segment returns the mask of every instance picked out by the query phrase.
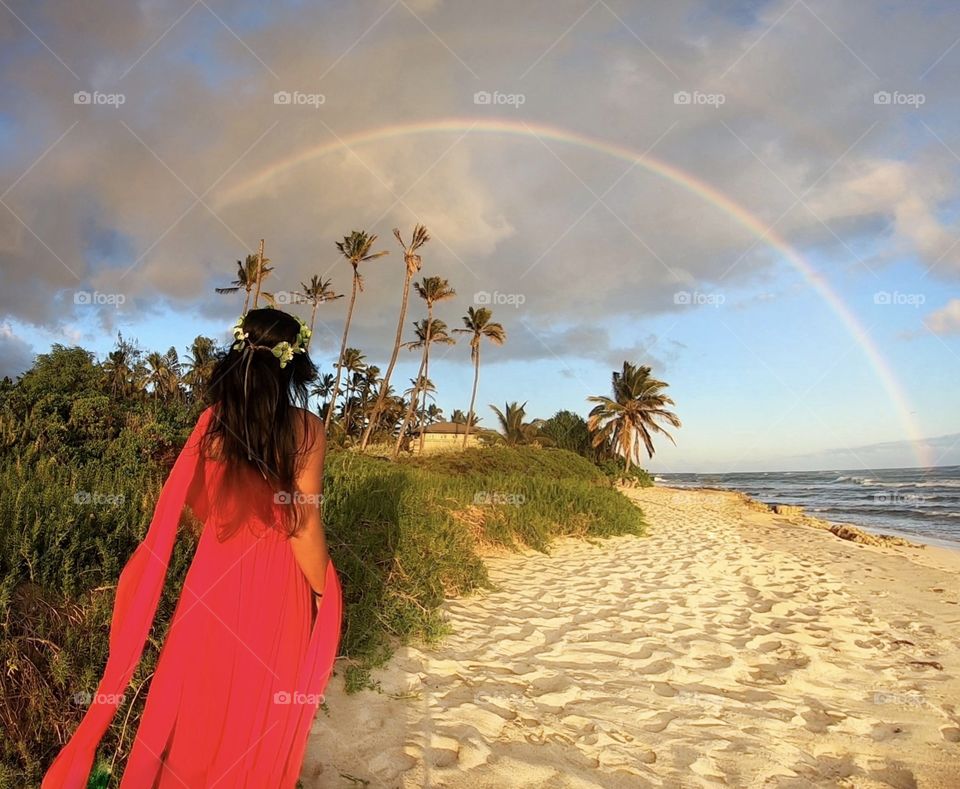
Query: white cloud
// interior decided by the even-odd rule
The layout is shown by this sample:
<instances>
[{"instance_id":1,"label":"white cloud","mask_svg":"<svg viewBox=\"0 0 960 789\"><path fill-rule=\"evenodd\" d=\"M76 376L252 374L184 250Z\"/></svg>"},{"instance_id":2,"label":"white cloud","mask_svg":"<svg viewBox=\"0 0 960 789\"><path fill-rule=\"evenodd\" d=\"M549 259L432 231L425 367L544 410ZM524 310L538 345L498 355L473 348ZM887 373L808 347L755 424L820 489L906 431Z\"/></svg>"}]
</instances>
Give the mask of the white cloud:
<instances>
[{"instance_id":1,"label":"white cloud","mask_svg":"<svg viewBox=\"0 0 960 789\"><path fill-rule=\"evenodd\" d=\"M931 331L939 335L945 335L960 334L960 299L955 298L950 301L943 307L926 316L924 322Z\"/></svg>"}]
</instances>

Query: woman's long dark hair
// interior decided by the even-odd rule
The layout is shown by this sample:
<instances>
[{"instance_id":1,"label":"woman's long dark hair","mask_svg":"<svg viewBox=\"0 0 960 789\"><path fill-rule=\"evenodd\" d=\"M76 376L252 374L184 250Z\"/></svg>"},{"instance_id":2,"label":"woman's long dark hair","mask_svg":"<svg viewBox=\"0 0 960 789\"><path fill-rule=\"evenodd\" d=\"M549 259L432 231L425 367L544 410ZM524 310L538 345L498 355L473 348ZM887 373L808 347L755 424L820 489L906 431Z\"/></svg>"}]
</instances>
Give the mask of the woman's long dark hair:
<instances>
[{"instance_id":1,"label":"woman's long dark hair","mask_svg":"<svg viewBox=\"0 0 960 789\"><path fill-rule=\"evenodd\" d=\"M281 368L279 359L269 349L281 342L295 343L302 326L295 317L277 309L266 308L247 311L241 327L249 335L239 350L233 345L215 366L206 398L214 410L209 429L203 439L206 450L217 443L216 456L226 464L228 480L247 485L251 473L268 484L274 493L274 502L294 505L283 508L287 533L294 534L299 526L301 511L297 499L294 481L299 461L303 456L308 435L306 420L298 431L296 406L307 409L308 384L315 379L317 371L307 352L297 353Z\"/></svg>"}]
</instances>

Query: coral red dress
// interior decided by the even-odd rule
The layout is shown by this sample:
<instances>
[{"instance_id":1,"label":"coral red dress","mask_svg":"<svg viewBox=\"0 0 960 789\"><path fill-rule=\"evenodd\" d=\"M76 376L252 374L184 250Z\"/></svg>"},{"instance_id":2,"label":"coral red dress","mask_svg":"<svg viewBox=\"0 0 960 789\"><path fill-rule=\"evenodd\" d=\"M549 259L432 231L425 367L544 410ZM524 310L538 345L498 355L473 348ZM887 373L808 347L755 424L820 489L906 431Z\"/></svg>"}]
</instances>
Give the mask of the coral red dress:
<instances>
[{"instance_id":1,"label":"coral red dress","mask_svg":"<svg viewBox=\"0 0 960 789\"><path fill-rule=\"evenodd\" d=\"M43 781L42 789L84 789L99 741L113 717L138 662L156 610L183 505L188 502L204 527L153 676L144 711L121 782L122 789L157 787L238 789L245 787L260 789L295 787L310 727L332 669L341 630L342 598L338 576L331 561L319 610L315 612L312 592L286 538L278 528L280 512L267 485L255 471L230 491L225 488L223 463L200 455L199 443L211 416L210 408L202 414L162 490L147 535L124 568L118 585L110 634L110 654L98 691L80 726L52 764Z\"/></svg>"}]
</instances>

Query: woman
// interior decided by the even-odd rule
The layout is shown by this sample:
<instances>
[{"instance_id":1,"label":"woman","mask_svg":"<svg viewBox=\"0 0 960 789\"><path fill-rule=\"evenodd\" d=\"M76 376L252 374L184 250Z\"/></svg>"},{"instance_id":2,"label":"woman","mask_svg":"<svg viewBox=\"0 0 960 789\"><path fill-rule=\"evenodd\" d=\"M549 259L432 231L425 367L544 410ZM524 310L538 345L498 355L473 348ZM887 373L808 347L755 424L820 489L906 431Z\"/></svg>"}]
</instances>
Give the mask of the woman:
<instances>
[{"instance_id":1,"label":"woman","mask_svg":"<svg viewBox=\"0 0 960 789\"><path fill-rule=\"evenodd\" d=\"M336 654L341 624L341 595L338 577L327 553L320 508L325 444L322 421L305 409L306 385L317 373L305 349L311 332L299 319L275 309L259 309L248 312L234 327L235 341L212 375L208 407L199 419L162 490L147 535L124 568L117 589L106 670L85 718L46 774L42 788L85 788L97 746L116 710L142 652L157 605L183 505L188 505L204 526L158 661L138 730L120 784L122 788L294 787L300 772L307 736Z\"/></svg>"}]
</instances>

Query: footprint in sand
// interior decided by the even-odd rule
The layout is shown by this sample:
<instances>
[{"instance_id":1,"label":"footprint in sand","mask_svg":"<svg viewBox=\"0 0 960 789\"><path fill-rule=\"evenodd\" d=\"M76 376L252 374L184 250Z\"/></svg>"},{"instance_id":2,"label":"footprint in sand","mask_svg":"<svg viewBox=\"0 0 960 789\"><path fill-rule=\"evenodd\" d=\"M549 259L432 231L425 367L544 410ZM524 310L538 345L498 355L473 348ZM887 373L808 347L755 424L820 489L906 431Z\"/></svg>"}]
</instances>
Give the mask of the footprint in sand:
<instances>
[{"instance_id":1,"label":"footprint in sand","mask_svg":"<svg viewBox=\"0 0 960 789\"><path fill-rule=\"evenodd\" d=\"M669 725L677 716L669 712L664 711L658 713L648 721L640 725L640 728L651 733L659 733L665 730Z\"/></svg>"},{"instance_id":2,"label":"footprint in sand","mask_svg":"<svg viewBox=\"0 0 960 789\"><path fill-rule=\"evenodd\" d=\"M641 674L655 675L664 673L670 670L673 666L672 662L665 660L658 660L634 669L636 673Z\"/></svg>"},{"instance_id":3,"label":"footprint in sand","mask_svg":"<svg viewBox=\"0 0 960 789\"><path fill-rule=\"evenodd\" d=\"M770 641L759 644L753 648L759 653L763 654L779 650L779 649L783 648L783 643L779 640L773 640L775 641Z\"/></svg>"},{"instance_id":4,"label":"footprint in sand","mask_svg":"<svg viewBox=\"0 0 960 789\"><path fill-rule=\"evenodd\" d=\"M677 691L673 686L668 683L662 682L654 682L651 686L653 691L659 696L672 698L677 695Z\"/></svg>"},{"instance_id":5,"label":"footprint in sand","mask_svg":"<svg viewBox=\"0 0 960 789\"><path fill-rule=\"evenodd\" d=\"M845 720L847 716L841 713L837 713L831 712L822 707L819 707L800 712L800 716L806 721L805 726L809 732L817 734L827 732L831 726L835 726Z\"/></svg>"},{"instance_id":6,"label":"footprint in sand","mask_svg":"<svg viewBox=\"0 0 960 789\"><path fill-rule=\"evenodd\" d=\"M733 664L733 658L728 656L708 655L694 658L697 662L702 664L704 669L711 671L727 668Z\"/></svg>"}]
</instances>

